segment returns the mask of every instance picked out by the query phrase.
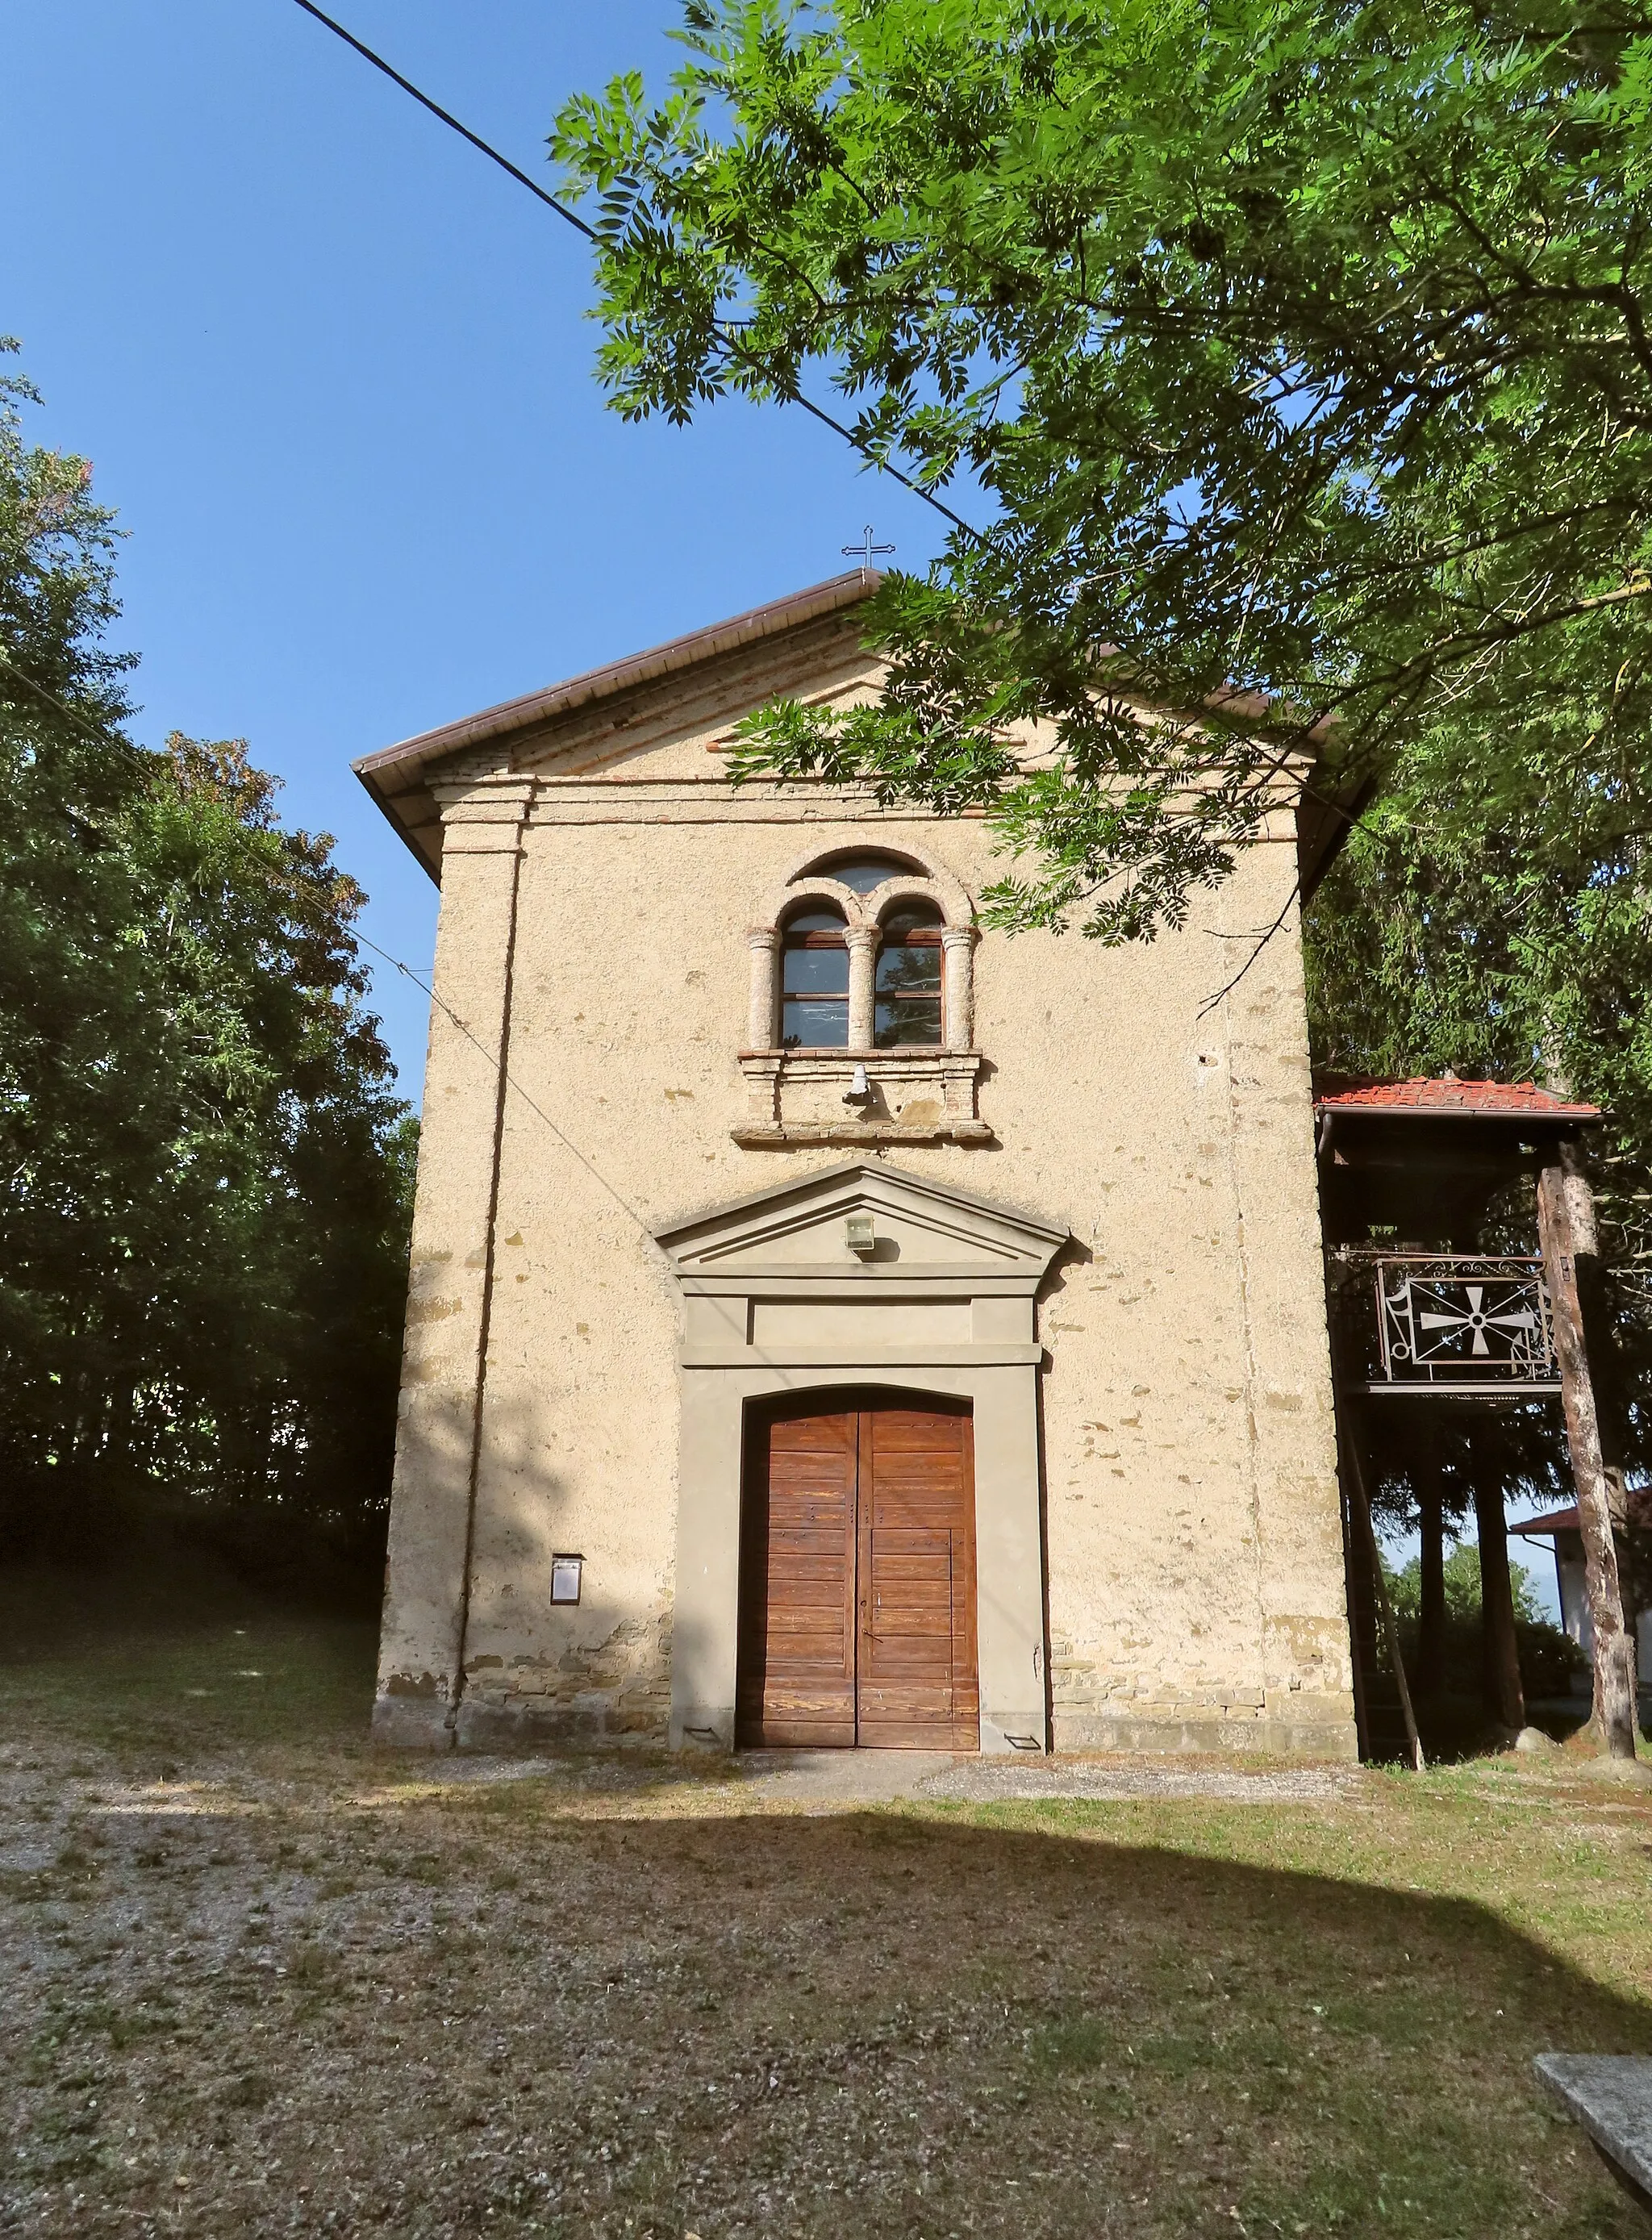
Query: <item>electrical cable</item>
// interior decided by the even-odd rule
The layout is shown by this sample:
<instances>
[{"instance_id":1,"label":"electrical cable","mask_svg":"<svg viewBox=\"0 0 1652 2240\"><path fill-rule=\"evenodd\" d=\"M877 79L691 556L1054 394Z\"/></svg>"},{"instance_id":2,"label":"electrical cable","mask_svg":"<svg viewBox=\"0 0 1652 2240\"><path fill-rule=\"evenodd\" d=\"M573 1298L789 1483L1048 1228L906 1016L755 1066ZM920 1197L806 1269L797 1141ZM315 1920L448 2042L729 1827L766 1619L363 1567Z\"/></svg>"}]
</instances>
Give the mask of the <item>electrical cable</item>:
<instances>
[{"instance_id":1,"label":"electrical cable","mask_svg":"<svg viewBox=\"0 0 1652 2240\"><path fill-rule=\"evenodd\" d=\"M492 145L413 83L382 57L311 0L296 0L296 3L444 124L450 128L593 243L599 239L595 229ZM783 403L792 402L850 444L870 464L888 475L967 535L981 542L981 533L936 496L886 459L878 457L848 428L800 391L776 390ZM718 345L728 357L761 371L761 364L720 323L713 330Z\"/></svg>"},{"instance_id":2,"label":"electrical cable","mask_svg":"<svg viewBox=\"0 0 1652 2240\"><path fill-rule=\"evenodd\" d=\"M595 243L598 237L590 225L508 158L400 73L392 65L310 0L296 0L296 4L326 27L398 87L523 186L589 240Z\"/></svg>"},{"instance_id":3,"label":"electrical cable","mask_svg":"<svg viewBox=\"0 0 1652 2240\"><path fill-rule=\"evenodd\" d=\"M371 950L416 986L496 1070L500 1065L500 1053L489 1049L412 967L354 928L349 937L355 944ZM506 1069L505 1083L649 1238L653 1235L646 1222ZM107 743L110 726L98 723L30 676L0 649L0 664L44 700L51 703L100 743Z\"/></svg>"},{"instance_id":4,"label":"electrical cable","mask_svg":"<svg viewBox=\"0 0 1652 2240\"><path fill-rule=\"evenodd\" d=\"M621 1207L646 1238L652 1239L652 1232L644 1219L505 1068L503 1080L608 1195ZM413 969L357 930L351 937L361 946L372 950L414 983L496 1070L500 1066L500 1052L491 1051L438 994Z\"/></svg>"}]
</instances>

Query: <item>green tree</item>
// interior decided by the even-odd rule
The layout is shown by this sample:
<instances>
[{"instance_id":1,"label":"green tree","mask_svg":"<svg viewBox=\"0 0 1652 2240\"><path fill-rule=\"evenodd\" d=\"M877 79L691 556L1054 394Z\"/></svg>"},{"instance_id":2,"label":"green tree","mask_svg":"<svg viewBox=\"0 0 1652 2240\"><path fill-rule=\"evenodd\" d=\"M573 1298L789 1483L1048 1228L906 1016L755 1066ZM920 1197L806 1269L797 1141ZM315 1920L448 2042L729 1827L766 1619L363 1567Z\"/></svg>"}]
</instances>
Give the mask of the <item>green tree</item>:
<instances>
[{"instance_id":1,"label":"green tree","mask_svg":"<svg viewBox=\"0 0 1652 2240\"><path fill-rule=\"evenodd\" d=\"M1478 1552L1471 1542L1457 1542L1448 1555L1443 1566L1447 1610L1451 1620L1461 1622L1477 1621L1481 1611L1482 1592ZM1416 1620L1420 1611L1420 1561L1415 1556L1399 1571L1388 1573L1390 1597L1397 1617ZM1519 1623L1537 1623L1544 1620L1529 1571L1518 1563L1510 1563L1510 1578L1515 1617Z\"/></svg>"},{"instance_id":2,"label":"green tree","mask_svg":"<svg viewBox=\"0 0 1652 2240\"><path fill-rule=\"evenodd\" d=\"M597 225L603 374L622 412L686 417L723 390L786 398L816 370L850 403L859 438L978 517L927 581L890 579L871 619L895 660L881 707L840 715L780 707L748 727L743 768L866 778L889 797L987 808L1017 863L987 899L1002 924L1067 923L1117 940L1174 923L1316 756L1321 788L1411 766L1437 820L1471 831L1493 823L1522 859L1563 838L1580 805L1615 802L1624 847L1639 853L1647 817L1642 741L1652 705L1652 337L1649 333L1652 22L1635 10L1586 23L1565 0L1328 6L1313 0L687 0L682 68L657 102L634 74L563 110L552 146ZM1032 723L1052 726L1054 759L1028 765Z\"/></svg>"},{"instance_id":3,"label":"green tree","mask_svg":"<svg viewBox=\"0 0 1652 2240\"><path fill-rule=\"evenodd\" d=\"M1473 1543L1458 1543L1449 1551L1444 1566L1446 1610L1442 1678L1446 1696L1456 1699L1456 1716L1437 1699L1428 1707L1428 1723L1439 1743L1471 1743L1476 1723L1472 1711L1465 1721L1462 1709L1482 1693L1484 1679L1485 1646L1482 1624L1482 1583L1479 1551ZM1575 1643L1544 1617L1529 1570L1519 1563L1510 1563L1515 1639L1523 1687L1529 1700L1563 1698L1572 1695L1574 1677L1587 1670L1587 1662ZM1416 1667L1421 1627L1421 1565L1416 1557L1397 1571L1386 1572L1407 1666Z\"/></svg>"},{"instance_id":4,"label":"green tree","mask_svg":"<svg viewBox=\"0 0 1652 2240\"><path fill-rule=\"evenodd\" d=\"M1612 789L1583 797L1569 824L1556 819L1535 846L1505 823L1476 822L1458 806L1448 818L1433 816L1426 796L1427 771L1403 762L1393 773L1387 797L1369 808L1314 898L1306 917L1309 1010L1316 1059L1324 1069L1356 1074L1458 1073L1508 1079L1549 1077L1606 1110L1595 1163L1616 1371L1603 1397L1614 1411L1626 1463L1642 1472L1652 1463L1652 1037L1643 991L1652 983L1652 933L1641 845L1626 835L1623 797ZM1494 1208L1489 1241L1517 1251L1533 1249L1535 1219L1529 1185L1522 1183Z\"/></svg>"},{"instance_id":5,"label":"green tree","mask_svg":"<svg viewBox=\"0 0 1652 2240\"><path fill-rule=\"evenodd\" d=\"M129 712L120 678L131 663L104 650L101 633L114 614L110 517L91 501L86 463L24 445L18 406L35 398L27 383L12 377L0 387L0 839L4 853L0 898L0 1135L5 1151L0 1202L0 1329L11 1369L3 1398L9 1414L32 1406L65 1416L92 1364L91 1350L64 1310L61 1283L41 1283L37 1272L54 1260L73 1259L93 1183L82 1170L88 1143L127 1142L142 1101L131 1086L142 1054L141 960L123 937L133 915L131 875L115 834L145 797L148 766L119 727Z\"/></svg>"},{"instance_id":6,"label":"green tree","mask_svg":"<svg viewBox=\"0 0 1652 2240\"><path fill-rule=\"evenodd\" d=\"M157 754L130 742L121 683L130 663L102 644L115 607L110 517L92 502L85 464L26 445L18 409L33 393L14 379L0 414L0 1534L10 1547L77 1551L91 1530L163 1513L221 1531L244 1549L256 1537L369 1554L387 1505L410 1181L411 1123L372 1017L351 929L363 896L332 861L330 839L283 829L273 809L277 783L252 766L243 743L171 740Z\"/></svg>"}]
</instances>

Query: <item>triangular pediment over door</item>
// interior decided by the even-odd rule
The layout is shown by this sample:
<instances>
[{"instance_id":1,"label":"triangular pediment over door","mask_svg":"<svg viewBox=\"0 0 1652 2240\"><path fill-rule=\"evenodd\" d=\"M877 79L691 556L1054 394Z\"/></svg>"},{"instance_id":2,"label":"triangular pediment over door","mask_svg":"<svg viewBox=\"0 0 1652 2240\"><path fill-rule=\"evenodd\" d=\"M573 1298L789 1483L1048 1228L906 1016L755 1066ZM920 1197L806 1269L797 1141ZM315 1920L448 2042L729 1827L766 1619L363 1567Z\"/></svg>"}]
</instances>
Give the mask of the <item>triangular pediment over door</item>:
<instances>
[{"instance_id":1,"label":"triangular pediment over door","mask_svg":"<svg viewBox=\"0 0 1652 2240\"><path fill-rule=\"evenodd\" d=\"M969 1287L973 1278L1019 1291L1035 1290L1069 1236L1065 1227L875 1161L855 1161L803 1176L672 1224L655 1234L687 1289L787 1279L808 1284L868 1282L877 1284Z\"/></svg>"}]
</instances>

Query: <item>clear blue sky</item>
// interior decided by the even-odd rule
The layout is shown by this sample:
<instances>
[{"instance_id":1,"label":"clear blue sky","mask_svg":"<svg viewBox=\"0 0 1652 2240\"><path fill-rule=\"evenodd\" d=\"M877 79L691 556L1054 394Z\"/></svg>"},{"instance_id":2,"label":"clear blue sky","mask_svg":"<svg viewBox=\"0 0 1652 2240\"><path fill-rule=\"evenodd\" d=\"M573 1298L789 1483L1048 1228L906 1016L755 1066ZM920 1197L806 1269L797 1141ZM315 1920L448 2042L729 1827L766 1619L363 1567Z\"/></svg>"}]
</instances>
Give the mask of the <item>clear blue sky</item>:
<instances>
[{"instance_id":1,"label":"clear blue sky","mask_svg":"<svg viewBox=\"0 0 1652 2240\"><path fill-rule=\"evenodd\" d=\"M114 641L141 653L139 735L246 736L258 761L283 777L289 821L326 828L372 898L363 930L420 970L433 955L436 892L351 777L353 756L832 574L866 518L915 566L937 550L942 523L893 483L863 473L848 446L796 412L722 405L689 430L623 424L596 387L589 250L571 230L286 0L3 0L0 13L10 90L0 167L7 240L0 270L0 321L47 403L29 418L37 439L87 454L127 533L119 563L125 611ZM632 66L658 83L674 63L667 1L333 0L329 10L529 172L554 184L543 143L561 101ZM376 991L408 1096L418 1097L426 1026L424 1000L382 967Z\"/></svg>"}]
</instances>

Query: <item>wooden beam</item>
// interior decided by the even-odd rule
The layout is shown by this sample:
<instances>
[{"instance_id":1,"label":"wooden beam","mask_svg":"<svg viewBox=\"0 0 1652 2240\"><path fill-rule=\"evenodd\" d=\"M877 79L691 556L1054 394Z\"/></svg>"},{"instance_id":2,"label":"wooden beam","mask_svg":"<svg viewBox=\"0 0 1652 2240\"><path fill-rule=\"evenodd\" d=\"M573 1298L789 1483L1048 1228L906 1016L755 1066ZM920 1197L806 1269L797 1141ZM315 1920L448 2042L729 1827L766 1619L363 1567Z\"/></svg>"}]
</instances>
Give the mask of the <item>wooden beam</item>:
<instances>
[{"instance_id":1,"label":"wooden beam","mask_svg":"<svg viewBox=\"0 0 1652 2240\"><path fill-rule=\"evenodd\" d=\"M1437 1425L1432 1415L1425 1414L1410 1426L1411 1483L1418 1510L1420 1543L1417 1695L1426 1703L1434 1702L1444 1693L1447 1614L1444 1578L1444 1486Z\"/></svg>"},{"instance_id":2,"label":"wooden beam","mask_svg":"<svg viewBox=\"0 0 1652 2240\"><path fill-rule=\"evenodd\" d=\"M1421 1772L1427 1767L1401 1650L1396 1625L1374 1528L1359 1449L1359 1423L1352 1424L1346 1447L1351 1466L1350 1497L1362 1533L1397 1689L1413 1768Z\"/></svg>"},{"instance_id":3,"label":"wooden beam","mask_svg":"<svg viewBox=\"0 0 1652 2240\"><path fill-rule=\"evenodd\" d=\"M1594 1634L1594 1723L1602 1756L1630 1759L1635 1757L1637 1716L1635 1641L1625 1624L1612 1514L1613 1489L1605 1465L1598 1409L1589 1369L1578 1276L1578 1260L1599 1256L1592 1195L1575 1145L1568 1143L1540 1170L1537 1190L1538 1221L1545 1276L1553 1312L1555 1342L1585 1561L1586 1589Z\"/></svg>"},{"instance_id":4,"label":"wooden beam","mask_svg":"<svg viewBox=\"0 0 1652 2240\"><path fill-rule=\"evenodd\" d=\"M1364 1536L1356 1529L1350 1454L1352 1403L1339 1392L1336 1405L1339 1488L1343 1529L1345 1583L1357 1739L1361 1761L1369 1762L1375 1755L1369 1683L1376 1662L1375 1588L1369 1577Z\"/></svg>"},{"instance_id":5,"label":"wooden beam","mask_svg":"<svg viewBox=\"0 0 1652 2240\"><path fill-rule=\"evenodd\" d=\"M1502 1477L1495 1460L1471 1453L1469 1467L1475 1512L1482 1598L1482 1688L1486 1714L1514 1736L1525 1726L1526 1714L1519 1664L1507 1538L1507 1522Z\"/></svg>"}]
</instances>

